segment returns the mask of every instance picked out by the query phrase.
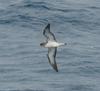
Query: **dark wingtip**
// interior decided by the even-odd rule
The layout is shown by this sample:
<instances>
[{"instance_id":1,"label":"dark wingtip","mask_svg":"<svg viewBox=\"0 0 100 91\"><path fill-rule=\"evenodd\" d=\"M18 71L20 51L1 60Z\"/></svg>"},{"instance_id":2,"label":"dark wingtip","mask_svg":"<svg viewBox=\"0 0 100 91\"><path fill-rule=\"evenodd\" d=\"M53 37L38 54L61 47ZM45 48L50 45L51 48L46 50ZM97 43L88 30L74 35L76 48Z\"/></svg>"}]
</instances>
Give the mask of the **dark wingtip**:
<instances>
[{"instance_id":1,"label":"dark wingtip","mask_svg":"<svg viewBox=\"0 0 100 91\"><path fill-rule=\"evenodd\" d=\"M58 72L58 69L56 64L54 65L52 65L55 71Z\"/></svg>"},{"instance_id":2,"label":"dark wingtip","mask_svg":"<svg viewBox=\"0 0 100 91\"><path fill-rule=\"evenodd\" d=\"M48 23L47 26L47 28L50 28L50 23Z\"/></svg>"},{"instance_id":3,"label":"dark wingtip","mask_svg":"<svg viewBox=\"0 0 100 91\"><path fill-rule=\"evenodd\" d=\"M58 72L58 69L56 69L56 72Z\"/></svg>"}]
</instances>

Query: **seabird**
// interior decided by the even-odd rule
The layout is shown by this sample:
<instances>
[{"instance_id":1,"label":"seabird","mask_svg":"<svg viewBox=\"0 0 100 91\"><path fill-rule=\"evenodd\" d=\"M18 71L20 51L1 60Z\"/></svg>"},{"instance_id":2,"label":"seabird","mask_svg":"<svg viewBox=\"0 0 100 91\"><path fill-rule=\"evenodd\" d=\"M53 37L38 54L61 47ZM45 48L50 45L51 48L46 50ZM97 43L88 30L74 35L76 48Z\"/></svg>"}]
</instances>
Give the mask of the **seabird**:
<instances>
[{"instance_id":1,"label":"seabird","mask_svg":"<svg viewBox=\"0 0 100 91\"><path fill-rule=\"evenodd\" d=\"M48 52L47 57L48 59L50 64L57 73L58 71L58 67L57 66L56 59L57 47L64 45L66 45L66 43L58 43L54 35L50 30L50 24L48 24L45 28L44 27L43 34L46 38L46 42L40 43L40 46L47 48L48 48Z\"/></svg>"}]
</instances>

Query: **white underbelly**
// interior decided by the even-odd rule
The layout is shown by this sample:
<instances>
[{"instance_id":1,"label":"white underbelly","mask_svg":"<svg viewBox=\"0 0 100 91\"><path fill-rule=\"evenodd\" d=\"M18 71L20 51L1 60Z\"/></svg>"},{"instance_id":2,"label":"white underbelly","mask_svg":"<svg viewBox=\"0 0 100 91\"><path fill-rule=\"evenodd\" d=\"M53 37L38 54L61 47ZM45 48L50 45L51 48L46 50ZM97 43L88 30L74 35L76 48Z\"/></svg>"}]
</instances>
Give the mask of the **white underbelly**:
<instances>
[{"instance_id":1,"label":"white underbelly","mask_svg":"<svg viewBox=\"0 0 100 91\"><path fill-rule=\"evenodd\" d=\"M59 43L55 42L49 42L44 46L47 47L58 47L59 45Z\"/></svg>"}]
</instances>

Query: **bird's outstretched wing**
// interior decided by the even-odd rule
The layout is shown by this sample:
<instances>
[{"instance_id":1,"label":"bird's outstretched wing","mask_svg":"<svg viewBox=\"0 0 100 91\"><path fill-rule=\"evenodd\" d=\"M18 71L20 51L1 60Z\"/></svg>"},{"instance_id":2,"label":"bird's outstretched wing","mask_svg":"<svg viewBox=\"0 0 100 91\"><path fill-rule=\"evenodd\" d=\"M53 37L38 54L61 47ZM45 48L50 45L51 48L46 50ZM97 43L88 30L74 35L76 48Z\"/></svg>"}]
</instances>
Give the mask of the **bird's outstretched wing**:
<instances>
[{"instance_id":1,"label":"bird's outstretched wing","mask_svg":"<svg viewBox=\"0 0 100 91\"><path fill-rule=\"evenodd\" d=\"M56 41L56 39L53 33L51 32L50 31L50 24L48 24L45 28L43 32L43 34L47 39L48 40Z\"/></svg>"},{"instance_id":2,"label":"bird's outstretched wing","mask_svg":"<svg viewBox=\"0 0 100 91\"><path fill-rule=\"evenodd\" d=\"M58 72L57 63L56 62L56 58L55 60L56 56L57 48L48 48L48 52L47 56L50 64L56 72Z\"/></svg>"}]
</instances>

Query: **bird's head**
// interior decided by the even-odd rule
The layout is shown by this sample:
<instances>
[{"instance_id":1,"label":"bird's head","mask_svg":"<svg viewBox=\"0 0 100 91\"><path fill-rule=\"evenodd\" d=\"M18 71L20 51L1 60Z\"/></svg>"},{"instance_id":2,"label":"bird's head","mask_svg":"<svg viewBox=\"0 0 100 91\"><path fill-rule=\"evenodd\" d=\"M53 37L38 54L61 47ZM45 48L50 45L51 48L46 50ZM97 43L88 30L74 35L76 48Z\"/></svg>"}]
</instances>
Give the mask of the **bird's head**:
<instances>
[{"instance_id":1,"label":"bird's head","mask_svg":"<svg viewBox=\"0 0 100 91\"><path fill-rule=\"evenodd\" d=\"M39 46L44 47L46 43L44 42L39 44L41 45Z\"/></svg>"}]
</instances>

